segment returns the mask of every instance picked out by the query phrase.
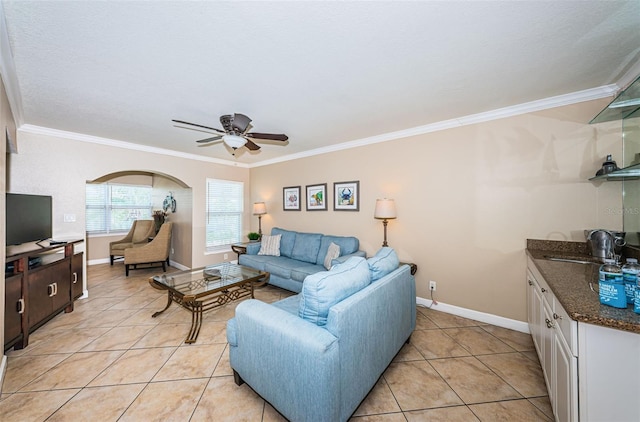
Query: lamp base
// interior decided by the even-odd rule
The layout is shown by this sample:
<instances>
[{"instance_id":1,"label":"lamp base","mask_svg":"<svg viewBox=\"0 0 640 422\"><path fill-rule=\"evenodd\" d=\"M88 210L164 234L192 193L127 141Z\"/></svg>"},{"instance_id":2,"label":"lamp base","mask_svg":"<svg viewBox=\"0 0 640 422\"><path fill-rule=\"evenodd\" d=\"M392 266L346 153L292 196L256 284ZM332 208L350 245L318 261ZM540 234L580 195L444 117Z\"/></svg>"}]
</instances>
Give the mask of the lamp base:
<instances>
[{"instance_id":1,"label":"lamp base","mask_svg":"<svg viewBox=\"0 0 640 422\"><path fill-rule=\"evenodd\" d=\"M388 220L386 219L383 220L384 234L384 240L382 245L383 247L387 247L388 246L387 239L387 228Z\"/></svg>"}]
</instances>

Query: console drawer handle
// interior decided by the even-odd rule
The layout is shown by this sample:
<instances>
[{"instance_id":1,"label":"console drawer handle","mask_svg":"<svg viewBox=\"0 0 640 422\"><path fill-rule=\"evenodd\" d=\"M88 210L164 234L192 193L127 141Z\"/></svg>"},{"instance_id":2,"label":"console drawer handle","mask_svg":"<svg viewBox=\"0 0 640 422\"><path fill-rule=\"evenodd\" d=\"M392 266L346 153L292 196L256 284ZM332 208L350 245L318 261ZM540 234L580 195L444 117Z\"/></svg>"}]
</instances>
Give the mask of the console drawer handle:
<instances>
[{"instance_id":1,"label":"console drawer handle","mask_svg":"<svg viewBox=\"0 0 640 422\"><path fill-rule=\"evenodd\" d=\"M76 284L78 280L77 272L74 272L73 275L73 284Z\"/></svg>"},{"instance_id":2,"label":"console drawer handle","mask_svg":"<svg viewBox=\"0 0 640 422\"><path fill-rule=\"evenodd\" d=\"M24 299L22 298L20 298L17 303L18 305L18 314L23 314L25 309L24 303Z\"/></svg>"},{"instance_id":3,"label":"console drawer handle","mask_svg":"<svg viewBox=\"0 0 640 422\"><path fill-rule=\"evenodd\" d=\"M49 297L53 297L55 294L55 290L54 285L53 283L48 285L48 295Z\"/></svg>"}]
</instances>

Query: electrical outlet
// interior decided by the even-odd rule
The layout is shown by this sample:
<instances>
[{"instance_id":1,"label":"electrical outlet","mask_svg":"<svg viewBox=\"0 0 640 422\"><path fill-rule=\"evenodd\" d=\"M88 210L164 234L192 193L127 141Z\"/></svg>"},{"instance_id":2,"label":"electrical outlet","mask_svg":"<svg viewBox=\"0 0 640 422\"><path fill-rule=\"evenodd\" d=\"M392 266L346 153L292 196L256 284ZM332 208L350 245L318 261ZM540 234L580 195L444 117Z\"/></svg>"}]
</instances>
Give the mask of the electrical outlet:
<instances>
[{"instance_id":1,"label":"electrical outlet","mask_svg":"<svg viewBox=\"0 0 640 422\"><path fill-rule=\"evenodd\" d=\"M429 287L431 291L436 291L436 282L434 281L430 281L429 283Z\"/></svg>"}]
</instances>

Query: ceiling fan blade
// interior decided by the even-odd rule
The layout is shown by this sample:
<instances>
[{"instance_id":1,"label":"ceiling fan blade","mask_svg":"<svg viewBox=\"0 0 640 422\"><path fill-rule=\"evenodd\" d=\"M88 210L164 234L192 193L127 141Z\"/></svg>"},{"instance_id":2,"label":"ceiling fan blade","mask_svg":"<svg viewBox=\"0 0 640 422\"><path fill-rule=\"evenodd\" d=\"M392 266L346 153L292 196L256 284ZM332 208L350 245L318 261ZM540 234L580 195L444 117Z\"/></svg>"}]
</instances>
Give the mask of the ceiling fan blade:
<instances>
[{"instance_id":1,"label":"ceiling fan blade","mask_svg":"<svg viewBox=\"0 0 640 422\"><path fill-rule=\"evenodd\" d=\"M196 141L198 143L207 143L222 139L222 135L218 135L216 136Z\"/></svg>"},{"instance_id":2,"label":"ceiling fan blade","mask_svg":"<svg viewBox=\"0 0 640 422\"><path fill-rule=\"evenodd\" d=\"M240 132L243 133L246 131L249 125L252 120L247 116L243 114L239 113L235 113L233 116L232 121L232 126Z\"/></svg>"},{"instance_id":3,"label":"ceiling fan blade","mask_svg":"<svg viewBox=\"0 0 640 422\"><path fill-rule=\"evenodd\" d=\"M247 139L247 141L245 145L247 148L248 149L252 151L256 151L260 149L260 146L259 146L250 140Z\"/></svg>"},{"instance_id":4,"label":"ceiling fan blade","mask_svg":"<svg viewBox=\"0 0 640 422\"><path fill-rule=\"evenodd\" d=\"M258 133L253 132L251 133L246 134L246 136L256 139L274 140L277 141L286 141L288 140L288 136L284 134L278 134Z\"/></svg>"},{"instance_id":5,"label":"ceiling fan blade","mask_svg":"<svg viewBox=\"0 0 640 422\"><path fill-rule=\"evenodd\" d=\"M172 119L172 121L176 123L189 125L193 126L207 129L215 131L221 133L226 133L223 130L211 127L201 125L184 121Z\"/></svg>"}]
</instances>

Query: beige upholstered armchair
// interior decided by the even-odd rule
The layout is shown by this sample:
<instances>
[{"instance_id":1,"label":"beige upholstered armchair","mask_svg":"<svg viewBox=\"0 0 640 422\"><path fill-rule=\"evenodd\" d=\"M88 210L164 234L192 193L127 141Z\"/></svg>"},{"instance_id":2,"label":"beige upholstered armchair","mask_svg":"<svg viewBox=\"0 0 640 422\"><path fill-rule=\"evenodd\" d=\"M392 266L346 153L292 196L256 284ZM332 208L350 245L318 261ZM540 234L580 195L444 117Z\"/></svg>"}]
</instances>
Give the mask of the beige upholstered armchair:
<instances>
[{"instance_id":1,"label":"beige upholstered armchair","mask_svg":"<svg viewBox=\"0 0 640 422\"><path fill-rule=\"evenodd\" d=\"M116 241L110 242L110 264L113 265L114 259L116 257L124 257L124 249L142 246L148 243L150 237L154 235L155 231L154 220L134 220L131 229L125 237Z\"/></svg>"},{"instance_id":2,"label":"beige upholstered armchair","mask_svg":"<svg viewBox=\"0 0 640 422\"><path fill-rule=\"evenodd\" d=\"M129 276L129 269L137 269L137 265L142 264L161 264L164 272L166 272L166 265L168 265L171 244L172 222L165 222L161 227L159 231L152 241L143 246L125 249L124 254L124 260L126 276Z\"/></svg>"}]
</instances>

